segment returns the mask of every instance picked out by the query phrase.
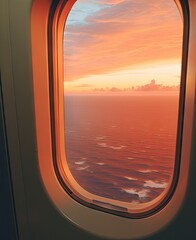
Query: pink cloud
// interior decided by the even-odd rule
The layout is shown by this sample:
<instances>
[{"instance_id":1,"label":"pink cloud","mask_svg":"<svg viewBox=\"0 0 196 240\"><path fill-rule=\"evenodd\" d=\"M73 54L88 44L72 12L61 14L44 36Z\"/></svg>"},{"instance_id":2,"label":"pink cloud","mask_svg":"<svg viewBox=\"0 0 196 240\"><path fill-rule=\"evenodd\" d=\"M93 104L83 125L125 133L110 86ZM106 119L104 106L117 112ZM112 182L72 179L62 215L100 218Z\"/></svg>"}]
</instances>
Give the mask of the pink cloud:
<instances>
[{"instance_id":1,"label":"pink cloud","mask_svg":"<svg viewBox=\"0 0 196 240\"><path fill-rule=\"evenodd\" d=\"M138 1L134 3L130 0L109 0L107 4L113 4L96 12L96 14L89 16L85 19L86 23L82 24L69 25L65 29L65 36L64 40L65 48L64 54L65 76L65 81L70 81L79 78L94 74L100 74L123 68L132 65L144 62L155 61L174 58L181 58L182 26L178 11L175 7L174 3L170 4L164 0L154 3L147 1Z\"/></svg>"}]
</instances>

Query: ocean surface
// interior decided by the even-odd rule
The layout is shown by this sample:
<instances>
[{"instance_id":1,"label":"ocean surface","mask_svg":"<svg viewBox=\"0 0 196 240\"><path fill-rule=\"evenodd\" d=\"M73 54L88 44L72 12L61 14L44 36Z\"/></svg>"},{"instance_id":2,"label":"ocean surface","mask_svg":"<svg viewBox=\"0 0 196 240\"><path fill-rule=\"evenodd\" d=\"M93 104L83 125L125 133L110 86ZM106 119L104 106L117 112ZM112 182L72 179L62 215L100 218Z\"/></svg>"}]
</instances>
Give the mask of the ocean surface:
<instances>
[{"instance_id":1,"label":"ocean surface","mask_svg":"<svg viewBox=\"0 0 196 240\"><path fill-rule=\"evenodd\" d=\"M76 180L83 188L91 193L108 198L137 204L150 201L158 196L166 188L173 174L174 168L176 141L178 110L179 95L172 93L157 94L137 93L139 94L113 95L115 94L101 95L80 95L75 94L65 95L65 140L66 156L69 168L73 176Z\"/></svg>"}]
</instances>

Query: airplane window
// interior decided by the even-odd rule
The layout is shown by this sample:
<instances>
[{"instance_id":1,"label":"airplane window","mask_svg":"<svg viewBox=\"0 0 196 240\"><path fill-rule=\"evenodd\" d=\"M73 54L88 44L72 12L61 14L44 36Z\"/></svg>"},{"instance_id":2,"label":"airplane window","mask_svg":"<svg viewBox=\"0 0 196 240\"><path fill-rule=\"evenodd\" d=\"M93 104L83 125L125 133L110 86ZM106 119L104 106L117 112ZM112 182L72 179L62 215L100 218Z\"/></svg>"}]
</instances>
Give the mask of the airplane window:
<instances>
[{"instance_id":1,"label":"airplane window","mask_svg":"<svg viewBox=\"0 0 196 240\"><path fill-rule=\"evenodd\" d=\"M63 164L66 169L65 173L67 177L65 182L74 193L80 198L95 205L120 211L134 212L146 205L160 203L168 194L175 175L176 155L176 145L178 129L178 117L180 92L183 25L180 14L174 1L118 0L78 0L72 8L66 20L64 31L63 45L64 71L64 125L65 157Z\"/></svg>"}]
</instances>

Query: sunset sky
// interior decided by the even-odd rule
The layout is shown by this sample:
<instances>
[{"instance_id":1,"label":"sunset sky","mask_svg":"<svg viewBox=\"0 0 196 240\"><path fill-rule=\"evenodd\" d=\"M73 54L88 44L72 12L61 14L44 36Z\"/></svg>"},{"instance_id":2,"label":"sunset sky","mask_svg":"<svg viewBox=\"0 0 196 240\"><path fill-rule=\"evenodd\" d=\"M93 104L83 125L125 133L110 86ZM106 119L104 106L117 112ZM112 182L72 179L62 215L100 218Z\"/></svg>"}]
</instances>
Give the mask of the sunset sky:
<instances>
[{"instance_id":1,"label":"sunset sky","mask_svg":"<svg viewBox=\"0 0 196 240\"><path fill-rule=\"evenodd\" d=\"M180 80L181 64L182 38L183 26L181 17L177 8L173 0L169 1L161 0L157 1L135 0L78 0L73 7L66 22L63 41L64 47L64 80L65 92L92 92L98 88L115 88L124 89L149 84L153 78L157 84L167 85L168 86L179 85Z\"/></svg>"}]
</instances>

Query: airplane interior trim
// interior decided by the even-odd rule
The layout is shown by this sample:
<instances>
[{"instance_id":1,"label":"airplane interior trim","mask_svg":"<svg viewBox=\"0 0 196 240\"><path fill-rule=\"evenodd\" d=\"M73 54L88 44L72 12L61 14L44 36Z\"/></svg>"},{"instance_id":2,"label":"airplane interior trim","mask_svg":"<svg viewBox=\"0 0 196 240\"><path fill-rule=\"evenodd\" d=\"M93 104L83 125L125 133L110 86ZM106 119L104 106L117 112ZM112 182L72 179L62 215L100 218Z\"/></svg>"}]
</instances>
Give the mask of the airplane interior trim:
<instances>
[{"instance_id":1,"label":"airplane interior trim","mask_svg":"<svg viewBox=\"0 0 196 240\"><path fill-rule=\"evenodd\" d=\"M68 14L75 0L16 0L1 0L0 5L0 65L1 69L0 88L0 106L1 168L3 172L0 176L0 184L3 193L0 198L2 213L0 217L1 222L0 239L4 240L38 240L49 239L54 240L77 239L82 240L117 239L174 240L192 240L196 239L195 217L196 213L196 193L195 189L196 177L195 171L196 167L196 41L196 0L175 0L182 15L184 25L181 82L180 114L177 145L179 149L176 156L179 160L176 164L177 170L171 192L165 200L161 199L154 204L154 212L151 206L139 214L132 214L124 215L120 212L91 204L83 197L74 196L72 187L69 183L69 173L63 174L67 167L62 160L65 153L62 128L63 122L63 91L61 91L63 83L63 48L62 41L64 25ZM55 166L54 157L58 160Z\"/></svg>"}]
</instances>

